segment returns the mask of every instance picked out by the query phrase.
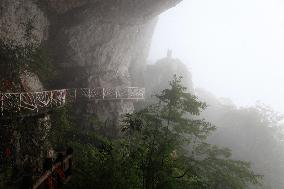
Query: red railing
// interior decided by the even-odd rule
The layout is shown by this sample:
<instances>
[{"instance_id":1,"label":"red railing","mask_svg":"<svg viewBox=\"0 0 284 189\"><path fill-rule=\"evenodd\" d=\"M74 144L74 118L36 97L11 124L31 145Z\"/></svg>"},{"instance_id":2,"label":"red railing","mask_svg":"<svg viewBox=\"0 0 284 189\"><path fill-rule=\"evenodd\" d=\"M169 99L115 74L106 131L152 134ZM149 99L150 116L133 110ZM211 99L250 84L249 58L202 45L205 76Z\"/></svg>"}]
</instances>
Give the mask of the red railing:
<instances>
[{"instance_id":1,"label":"red railing","mask_svg":"<svg viewBox=\"0 0 284 189\"><path fill-rule=\"evenodd\" d=\"M73 150L69 148L66 152L62 153L58 153L56 159L54 160L51 158L47 158L44 163L43 169L43 173L39 176L35 176L33 172L26 173L23 179L23 184L22 182L21 187L24 189L39 189L43 188L50 189L57 189L61 187L69 181L72 175L72 169L73 161L72 163Z\"/></svg>"}]
</instances>

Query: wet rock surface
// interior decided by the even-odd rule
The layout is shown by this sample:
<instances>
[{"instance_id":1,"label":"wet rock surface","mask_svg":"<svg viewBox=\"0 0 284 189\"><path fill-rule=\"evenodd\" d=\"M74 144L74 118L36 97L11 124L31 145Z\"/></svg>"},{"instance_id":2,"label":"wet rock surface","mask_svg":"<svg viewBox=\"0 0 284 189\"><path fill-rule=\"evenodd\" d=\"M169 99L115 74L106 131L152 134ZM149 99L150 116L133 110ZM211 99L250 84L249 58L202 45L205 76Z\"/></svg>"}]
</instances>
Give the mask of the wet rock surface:
<instances>
[{"instance_id":1,"label":"wet rock surface","mask_svg":"<svg viewBox=\"0 0 284 189\"><path fill-rule=\"evenodd\" d=\"M52 62L56 67L56 71L58 75L51 83L51 87L56 88L89 87L110 87L131 86L136 85L143 86L143 83L137 81L136 76L140 74L141 70L145 64L156 20L157 15L180 2L182 0L70 0L50 0L46 1L40 0L36 1L32 0L1 0L0 5L0 39L7 38L19 42L23 44L27 43L25 36L28 31L31 35L33 41L44 44L51 53ZM119 107L109 104L101 109L116 108L108 110L111 112L116 111L125 113L124 106ZM33 82L33 78L24 80ZM130 110L134 108L126 108Z\"/></svg>"},{"instance_id":2,"label":"wet rock surface","mask_svg":"<svg viewBox=\"0 0 284 189\"><path fill-rule=\"evenodd\" d=\"M143 87L144 85L139 79L145 66L154 28L159 14L180 2L180 0L69 0L0 0L0 39L24 46L31 43L44 46L49 52L51 63L54 67L57 76L49 81L49 88L62 88L125 87L136 86ZM28 129L22 133L17 134L19 157L24 157L26 152L33 161L44 155L45 137L50 128L49 116L40 118L24 119L18 123L24 125L30 121L36 126ZM85 117L96 116L103 121L108 120L111 125L117 124L122 114L134 112L133 101L110 101L108 102L84 102L77 107L78 116ZM23 80L27 91L37 91L46 88L34 73L18 73ZM1 62L1 68L5 68L5 62ZM87 125L91 128L96 125ZM0 80L6 79L0 76ZM36 135L28 135L32 132ZM17 137L11 137L14 141ZM34 149L29 148L36 145ZM82 126L87 123L82 122Z\"/></svg>"}]
</instances>

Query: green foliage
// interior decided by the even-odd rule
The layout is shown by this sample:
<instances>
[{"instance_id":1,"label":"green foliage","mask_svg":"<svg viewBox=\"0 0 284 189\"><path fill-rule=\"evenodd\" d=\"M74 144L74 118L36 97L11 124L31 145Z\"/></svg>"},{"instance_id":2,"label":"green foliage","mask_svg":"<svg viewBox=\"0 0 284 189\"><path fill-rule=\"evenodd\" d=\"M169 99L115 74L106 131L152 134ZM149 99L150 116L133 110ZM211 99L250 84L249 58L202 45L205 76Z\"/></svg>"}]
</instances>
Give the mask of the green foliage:
<instances>
[{"instance_id":1,"label":"green foliage","mask_svg":"<svg viewBox=\"0 0 284 189\"><path fill-rule=\"evenodd\" d=\"M162 91L161 95L157 95L159 103L151 106L137 113L127 116L124 129L128 133L127 135L131 144L129 154L133 154L135 158L129 161L140 161L139 168L143 176L143 188L210 188L214 189L223 188L230 188L241 189L246 187L248 183L258 184L261 177L254 174L250 169L250 165L246 162L230 160L231 155L229 149L221 149L206 143L206 139L211 132L215 130L214 126L204 120L200 120L194 117L199 114L206 106L203 102L198 101L196 97L186 92L186 89L180 85L181 79L174 76L174 80L170 84L170 88Z\"/></svg>"},{"instance_id":2,"label":"green foliage","mask_svg":"<svg viewBox=\"0 0 284 189\"><path fill-rule=\"evenodd\" d=\"M96 188L109 188L110 185L118 189L117 185L123 186L122 181L119 175L120 172L118 168L120 164L119 153L113 152L115 140L110 140L102 135L98 134L96 130L82 128L80 124L75 118L74 107L69 106L59 109L52 114L52 129L49 138L55 150L61 150L67 147L72 147L74 150L74 155L75 163L73 172L74 174L70 184L65 187L68 188L86 188L90 186L96 186ZM96 123L97 128L103 127L103 123L99 122L94 116L88 119L91 123Z\"/></svg>"},{"instance_id":3,"label":"green foliage","mask_svg":"<svg viewBox=\"0 0 284 189\"><path fill-rule=\"evenodd\" d=\"M199 114L207 105L199 101L194 95L187 93L185 88L180 84L181 78L174 77L173 81L170 82L170 88L163 90L161 94L157 96L159 102L148 107L138 112L126 115L121 128L122 134L121 138L110 139L98 134L95 130L76 128L76 125L72 125L72 114L66 110L62 109L56 116L55 125L59 125L62 129L56 129L56 133L61 135L56 137L55 144L62 144L72 146L75 151L75 158L76 162L73 179L67 188L92 188L105 189L109 188L122 189L126 188L135 189L182 189L186 188L199 189L242 189L246 188L248 184L259 184L261 177L255 174L251 171L249 163L230 159L231 154L230 150L211 145L206 142L207 138L216 128L210 123L198 118ZM96 119L90 119L90 121L97 123L99 128L101 123L96 121ZM61 139L68 139L63 143Z\"/></svg>"}]
</instances>

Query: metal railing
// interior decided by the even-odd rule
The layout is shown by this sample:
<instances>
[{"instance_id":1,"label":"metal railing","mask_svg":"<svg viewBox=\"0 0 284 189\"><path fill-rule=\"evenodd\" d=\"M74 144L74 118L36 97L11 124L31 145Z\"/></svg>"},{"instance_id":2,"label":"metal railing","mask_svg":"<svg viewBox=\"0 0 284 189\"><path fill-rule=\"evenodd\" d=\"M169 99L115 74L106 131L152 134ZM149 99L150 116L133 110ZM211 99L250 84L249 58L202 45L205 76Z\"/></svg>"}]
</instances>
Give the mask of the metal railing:
<instances>
[{"instance_id":1,"label":"metal railing","mask_svg":"<svg viewBox=\"0 0 284 189\"><path fill-rule=\"evenodd\" d=\"M68 97L74 96L72 97L76 99L79 98L86 98L90 100L119 100L128 99L139 100L144 99L145 92L145 88L129 87L127 88L86 88L72 89L68 89L68 93L70 96Z\"/></svg>"},{"instance_id":2,"label":"metal railing","mask_svg":"<svg viewBox=\"0 0 284 189\"><path fill-rule=\"evenodd\" d=\"M145 93L145 88L131 87L125 88L88 88L66 89L56 90L36 92L9 93L0 93L0 116L4 117L2 116L18 113L36 113L52 109L58 107L64 106L67 102L71 102L79 99L96 100L143 100Z\"/></svg>"}]
</instances>

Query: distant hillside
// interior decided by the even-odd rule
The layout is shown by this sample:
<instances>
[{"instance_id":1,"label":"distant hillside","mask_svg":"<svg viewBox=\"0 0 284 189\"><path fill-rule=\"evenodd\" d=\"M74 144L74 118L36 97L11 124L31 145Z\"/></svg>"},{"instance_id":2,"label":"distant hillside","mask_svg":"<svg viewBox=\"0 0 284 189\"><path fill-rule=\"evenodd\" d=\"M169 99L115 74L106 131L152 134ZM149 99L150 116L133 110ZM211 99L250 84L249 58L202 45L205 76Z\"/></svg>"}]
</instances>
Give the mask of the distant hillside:
<instances>
[{"instance_id":1,"label":"distant hillside","mask_svg":"<svg viewBox=\"0 0 284 189\"><path fill-rule=\"evenodd\" d=\"M206 102L208 106L202 113L200 116L217 126L217 129L209 139L209 142L218 146L227 147L232 150L233 158L240 160L247 160L251 162L254 171L264 176L264 189L282 189L284 185L283 177L284 173L284 142L283 128L280 123L281 116L269 108L263 105L258 105L254 107L240 108L234 105L230 99L223 98L219 98L204 89L198 88L194 88L192 80L192 76L186 65L179 60L172 58L171 53L169 51L167 57L157 61L154 65L148 65L145 74L145 84L147 92L147 102L149 103L153 102L154 98L150 98L152 94L156 94L160 91L168 87L169 82L173 77L173 75L183 76L183 84L202 101ZM256 189L255 186L249 189Z\"/></svg>"}]
</instances>

